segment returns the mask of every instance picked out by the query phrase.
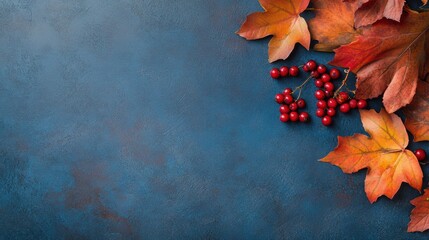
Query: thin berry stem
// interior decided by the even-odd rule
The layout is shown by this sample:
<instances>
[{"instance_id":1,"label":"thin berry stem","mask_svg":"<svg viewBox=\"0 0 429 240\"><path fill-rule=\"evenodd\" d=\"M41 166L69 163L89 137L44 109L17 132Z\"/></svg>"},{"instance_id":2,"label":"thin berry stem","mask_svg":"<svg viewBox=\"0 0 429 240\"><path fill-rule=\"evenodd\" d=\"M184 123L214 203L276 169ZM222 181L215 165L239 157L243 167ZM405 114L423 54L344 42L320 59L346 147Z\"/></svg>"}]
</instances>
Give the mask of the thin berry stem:
<instances>
[{"instance_id":1,"label":"thin berry stem","mask_svg":"<svg viewBox=\"0 0 429 240\"><path fill-rule=\"evenodd\" d=\"M350 73L350 69L345 69L344 71L346 74L345 78L344 78L340 87L335 91L334 96L335 98L344 86L349 92L354 92L350 90L347 85L347 81Z\"/></svg>"},{"instance_id":2,"label":"thin berry stem","mask_svg":"<svg viewBox=\"0 0 429 240\"><path fill-rule=\"evenodd\" d=\"M291 93L294 94L298 89L299 91L299 93L297 98L296 101L300 99L303 87L310 81L311 78L312 80L312 76L309 76L300 86L296 87L294 91Z\"/></svg>"}]
</instances>

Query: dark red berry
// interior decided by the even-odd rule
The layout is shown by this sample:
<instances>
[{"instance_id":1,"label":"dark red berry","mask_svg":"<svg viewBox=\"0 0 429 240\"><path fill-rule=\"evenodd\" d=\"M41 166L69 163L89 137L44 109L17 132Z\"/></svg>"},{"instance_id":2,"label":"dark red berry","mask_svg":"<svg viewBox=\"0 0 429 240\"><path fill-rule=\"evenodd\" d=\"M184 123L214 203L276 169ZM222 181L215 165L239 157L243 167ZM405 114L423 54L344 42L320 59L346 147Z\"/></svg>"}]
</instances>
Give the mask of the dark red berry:
<instances>
[{"instance_id":1,"label":"dark red berry","mask_svg":"<svg viewBox=\"0 0 429 240\"><path fill-rule=\"evenodd\" d=\"M315 94L316 99L321 100L325 98L325 92L322 90L316 90L314 96Z\"/></svg>"},{"instance_id":2,"label":"dark red berry","mask_svg":"<svg viewBox=\"0 0 429 240\"><path fill-rule=\"evenodd\" d=\"M283 77L287 77L289 73L289 68L286 66L282 66L279 71L280 71L280 76Z\"/></svg>"},{"instance_id":3,"label":"dark red berry","mask_svg":"<svg viewBox=\"0 0 429 240\"><path fill-rule=\"evenodd\" d=\"M325 90L330 91L328 92L333 92L335 89L335 87L333 83L331 82L326 82L324 85Z\"/></svg>"},{"instance_id":4,"label":"dark red berry","mask_svg":"<svg viewBox=\"0 0 429 240\"><path fill-rule=\"evenodd\" d=\"M294 102L289 105L289 109L292 111L297 111L298 110L298 106L296 102Z\"/></svg>"},{"instance_id":5,"label":"dark red berry","mask_svg":"<svg viewBox=\"0 0 429 240\"><path fill-rule=\"evenodd\" d=\"M290 94L285 94L284 97L284 103L289 104L293 103L294 101L294 99L292 95Z\"/></svg>"},{"instance_id":6,"label":"dark red berry","mask_svg":"<svg viewBox=\"0 0 429 240\"><path fill-rule=\"evenodd\" d=\"M275 97L275 101L278 103L283 103L283 102L285 99L285 95L281 94L276 94Z\"/></svg>"},{"instance_id":7,"label":"dark red berry","mask_svg":"<svg viewBox=\"0 0 429 240\"><path fill-rule=\"evenodd\" d=\"M303 112L299 114L299 121L302 122L308 122L309 118L309 114L307 112Z\"/></svg>"},{"instance_id":8,"label":"dark red berry","mask_svg":"<svg viewBox=\"0 0 429 240\"><path fill-rule=\"evenodd\" d=\"M426 151L422 149L418 149L414 151L414 153L416 157L419 161L424 161L426 158Z\"/></svg>"},{"instance_id":9,"label":"dark red berry","mask_svg":"<svg viewBox=\"0 0 429 240\"><path fill-rule=\"evenodd\" d=\"M303 71L308 72L310 72L310 70L309 70L307 65L305 65L301 68L303 68Z\"/></svg>"},{"instance_id":10,"label":"dark red berry","mask_svg":"<svg viewBox=\"0 0 429 240\"><path fill-rule=\"evenodd\" d=\"M311 73L311 75L312 77L317 79L318 77L319 79L320 75L317 71L313 70Z\"/></svg>"},{"instance_id":11,"label":"dark red berry","mask_svg":"<svg viewBox=\"0 0 429 240\"><path fill-rule=\"evenodd\" d=\"M348 113L351 109L349 103L344 103L340 105L340 111L344 113Z\"/></svg>"},{"instance_id":12,"label":"dark red berry","mask_svg":"<svg viewBox=\"0 0 429 240\"><path fill-rule=\"evenodd\" d=\"M299 75L299 68L296 66L292 66L289 70L289 75L294 77Z\"/></svg>"},{"instance_id":13,"label":"dark red berry","mask_svg":"<svg viewBox=\"0 0 429 240\"><path fill-rule=\"evenodd\" d=\"M281 112L279 113L286 114L290 112L290 109L288 105L281 105L279 111Z\"/></svg>"},{"instance_id":14,"label":"dark red berry","mask_svg":"<svg viewBox=\"0 0 429 240\"><path fill-rule=\"evenodd\" d=\"M325 91L325 96L326 98L330 98L333 97L334 93L335 92L331 91L325 90L324 93Z\"/></svg>"},{"instance_id":15,"label":"dark red berry","mask_svg":"<svg viewBox=\"0 0 429 240\"><path fill-rule=\"evenodd\" d=\"M306 65L309 71L311 71L316 70L317 66L317 64L314 60L310 60L304 65Z\"/></svg>"},{"instance_id":16,"label":"dark red berry","mask_svg":"<svg viewBox=\"0 0 429 240\"><path fill-rule=\"evenodd\" d=\"M357 108L357 103L359 102L355 99L350 99L349 104L351 109L353 109Z\"/></svg>"},{"instance_id":17,"label":"dark red berry","mask_svg":"<svg viewBox=\"0 0 429 240\"><path fill-rule=\"evenodd\" d=\"M348 101L349 97L348 93L346 92L340 92L338 96L337 97L337 102L340 104L342 104Z\"/></svg>"},{"instance_id":18,"label":"dark red berry","mask_svg":"<svg viewBox=\"0 0 429 240\"><path fill-rule=\"evenodd\" d=\"M338 105L336 100L332 98L330 98L327 102L328 107L330 108L334 108Z\"/></svg>"},{"instance_id":19,"label":"dark red berry","mask_svg":"<svg viewBox=\"0 0 429 240\"><path fill-rule=\"evenodd\" d=\"M325 83L331 81L331 77L326 73L321 76L321 80Z\"/></svg>"},{"instance_id":20,"label":"dark red berry","mask_svg":"<svg viewBox=\"0 0 429 240\"><path fill-rule=\"evenodd\" d=\"M289 120L289 115L287 114L281 114L280 117L280 121L283 122L288 122Z\"/></svg>"},{"instance_id":21,"label":"dark red berry","mask_svg":"<svg viewBox=\"0 0 429 240\"><path fill-rule=\"evenodd\" d=\"M325 65L322 64L317 67L317 71L321 74L322 74L326 73L327 69Z\"/></svg>"},{"instance_id":22,"label":"dark red berry","mask_svg":"<svg viewBox=\"0 0 429 240\"><path fill-rule=\"evenodd\" d=\"M335 108L329 108L326 112L327 115L331 117L335 116L336 115L336 111Z\"/></svg>"},{"instance_id":23,"label":"dark red berry","mask_svg":"<svg viewBox=\"0 0 429 240\"><path fill-rule=\"evenodd\" d=\"M320 79L316 79L315 82L315 86L319 88L322 88L324 84L322 80Z\"/></svg>"},{"instance_id":24,"label":"dark red berry","mask_svg":"<svg viewBox=\"0 0 429 240\"><path fill-rule=\"evenodd\" d=\"M306 103L304 99L298 99L300 100L296 100L298 101L296 102L298 106L298 108L305 108L306 107Z\"/></svg>"},{"instance_id":25,"label":"dark red berry","mask_svg":"<svg viewBox=\"0 0 429 240\"><path fill-rule=\"evenodd\" d=\"M290 88L285 88L283 92L285 94L292 94L293 92L294 91Z\"/></svg>"},{"instance_id":26,"label":"dark red berry","mask_svg":"<svg viewBox=\"0 0 429 240\"><path fill-rule=\"evenodd\" d=\"M319 108L324 109L328 106L327 105L326 101L322 100L318 100L316 105L318 109Z\"/></svg>"},{"instance_id":27,"label":"dark red berry","mask_svg":"<svg viewBox=\"0 0 429 240\"><path fill-rule=\"evenodd\" d=\"M271 77L275 79L278 79L280 76L280 70L277 68L273 68L270 73Z\"/></svg>"},{"instance_id":28,"label":"dark red berry","mask_svg":"<svg viewBox=\"0 0 429 240\"><path fill-rule=\"evenodd\" d=\"M293 122L295 122L299 120L299 115L298 113L293 111L293 113L292 111L289 115L290 120Z\"/></svg>"},{"instance_id":29,"label":"dark red berry","mask_svg":"<svg viewBox=\"0 0 429 240\"><path fill-rule=\"evenodd\" d=\"M325 126L330 126L332 123L332 118L329 116L324 116L322 119L322 124Z\"/></svg>"},{"instance_id":30,"label":"dark red berry","mask_svg":"<svg viewBox=\"0 0 429 240\"><path fill-rule=\"evenodd\" d=\"M365 109L367 106L367 101L363 99L362 99L358 101L357 106L359 109Z\"/></svg>"},{"instance_id":31,"label":"dark red berry","mask_svg":"<svg viewBox=\"0 0 429 240\"><path fill-rule=\"evenodd\" d=\"M325 115L325 109L319 108L316 110L316 116L320 118L324 117Z\"/></svg>"},{"instance_id":32,"label":"dark red berry","mask_svg":"<svg viewBox=\"0 0 429 240\"><path fill-rule=\"evenodd\" d=\"M329 74L332 79L334 79L334 80L339 78L340 76L340 71L338 69L334 68L330 70L330 74Z\"/></svg>"}]
</instances>

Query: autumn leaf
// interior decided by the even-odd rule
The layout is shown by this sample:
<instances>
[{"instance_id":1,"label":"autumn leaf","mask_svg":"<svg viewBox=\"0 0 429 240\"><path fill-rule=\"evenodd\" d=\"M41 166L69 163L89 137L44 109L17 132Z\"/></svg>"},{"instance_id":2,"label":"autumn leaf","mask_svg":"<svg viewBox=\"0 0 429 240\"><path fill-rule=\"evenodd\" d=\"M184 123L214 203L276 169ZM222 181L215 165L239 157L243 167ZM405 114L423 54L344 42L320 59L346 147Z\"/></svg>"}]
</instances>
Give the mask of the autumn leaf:
<instances>
[{"instance_id":1,"label":"autumn leaf","mask_svg":"<svg viewBox=\"0 0 429 240\"><path fill-rule=\"evenodd\" d=\"M409 184L414 188L420 191L422 184L422 180L423 174L418 161L412 152L405 149L409 142L408 136L405 128L400 118L394 114L388 114L383 108L379 114L374 110L360 110L361 120L365 130L371 137L361 134L356 134L350 137L338 137L339 142L337 148L320 161L330 163L341 168L343 172L351 174L365 168L368 168L365 183L365 191L368 198L371 203L375 202L380 196L384 195L391 199L395 196L403 181Z\"/></svg>"},{"instance_id":2,"label":"autumn leaf","mask_svg":"<svg viewBox=\"0 0 429 240\"><path fill-rule=\"evenodd\" d=\"M416 94L411 104L404 108L404 112L407 117L405 123L406 128L412 133L414 137L414 141L418 142L419 141L429 141L429 83L424 81L419 81ZM426 79L429 80L429 77Z\"/></svg>"},{"instance_id":3,"label":"autumn leaf","mask_svg":"<svg viewBox=\"0 0 429 240\"><path fill-rule=\"evenodd\" d=\"M296 43L299 43L308 50L310 46L310 34L305 19L299 16L307 7L310 0L259 0L260 4L264 8L265 12L259 12L249 15L246 20L237 33L248 40L254 40L266 37L271 35L273 36L269 44L269 61L273 62L280 59L284 59L288 58Z\"/></svg>"},{"instance_id":4,"label":"autumn leaf","mask_svg":"<svg viewBox=\"0 0 429 240\"><path fill-rule=\"evenodd\" d=\"M358 79L356 87L356 97L365 99L377 97L384 93L383 100L384 105L387 111L391 113L408 104L411 102L415 93L418 79L424 77L429 71L429 62L427 58L429 54L429 16L429 12L425 12L419 13L406 8L400 23L384 19L377 22L372 27L363 29L362 35L358 36L354 42L343 46L335 50L336 54L331 64L342 67L349 68L357 74Z\"/></svg>"},{"instance_id":5,"label":"autumn leaf","mask_svg":"<svg viewBox=\"0 0 429 240\"><path fill-rule=\"evenodd\" d=\"M423 195L412 200L410 203L416 207L412 210L410 218L412 218L411 219L408 225L408 232L422 232L429 229L429 189L426 189Z\"/></svg>"},{"instance_id":6,"label":"autumn leaf","mask_svg":"<svg viewBox=\"0 0 429 240\"><path fill-rule=\"evenodd\" d=\"M394 20L399 22L403 11L404 3L405 5L405 0L345 0L349 2L353 2L357 3L360 7L356 10L355 15L355 25L357 28L365 26L370 25L383 18Z\"/></svg>"},{"instance_id":7,"label":"autumn leaf","mask_svg":"<svg viewBox=\"0 0 429 240\"><path fill-rule=\"evenodd\" d=\"M352 42L358 33L354 27L354 13L357 9L358 5L357 3L351 3L343 2L343 0L332 0L328 1L324 0L314 0L312 1L315 11L315 17L309 21L309 28L313 39L318 41L319 43L314 46L315 51L325 51L329 52L340 46Z\"/></svg>"}]
</instances>

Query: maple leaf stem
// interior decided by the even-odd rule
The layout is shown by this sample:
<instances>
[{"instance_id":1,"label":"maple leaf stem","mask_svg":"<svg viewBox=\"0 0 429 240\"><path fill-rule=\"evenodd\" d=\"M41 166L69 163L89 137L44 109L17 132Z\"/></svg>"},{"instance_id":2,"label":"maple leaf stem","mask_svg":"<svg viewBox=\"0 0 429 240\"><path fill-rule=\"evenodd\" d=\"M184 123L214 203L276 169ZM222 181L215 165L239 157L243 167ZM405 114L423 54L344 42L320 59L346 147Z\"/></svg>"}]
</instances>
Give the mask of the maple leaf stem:
<instances>
[{"instance_id":1,"label":"maple leaf stem","mask_svg":"<svg viewBox=\"0 0 429 240\"><path fill-rule=\"evenodd\" d=\"M317 9L315 8L308 8L304 11L315 11Z\"/></svg>"},{"instance_id":2,"label":"maple leaf stem","mask_svg":"<svg viewBox=\"0 0 429 240\"><path fill-rule=\"evenodd\" d=\"M345 78L343 79L342 83L339 88L335 91L334 96L335 97L336 97L343 87L347 87L345 88L350 92L354 92L350 90L347 86L347 81L350 73L350 69L345 69L344 71L346 74Z\"/></svg>"},{"instance_id":3,"label":"maple leaf stem","mask_svg":"<svg viewBox=\"0 0 429 240\"><path fill-rule=\"evenodd\" d=\"M310 81L311 78L312 80L312 76L309 76L300 86L296 87L294 91L291 93L294 94L298 89L299 91L299 93L297 98L296 101L300 99L303 87Z\"/></svg>"}]
</instances>

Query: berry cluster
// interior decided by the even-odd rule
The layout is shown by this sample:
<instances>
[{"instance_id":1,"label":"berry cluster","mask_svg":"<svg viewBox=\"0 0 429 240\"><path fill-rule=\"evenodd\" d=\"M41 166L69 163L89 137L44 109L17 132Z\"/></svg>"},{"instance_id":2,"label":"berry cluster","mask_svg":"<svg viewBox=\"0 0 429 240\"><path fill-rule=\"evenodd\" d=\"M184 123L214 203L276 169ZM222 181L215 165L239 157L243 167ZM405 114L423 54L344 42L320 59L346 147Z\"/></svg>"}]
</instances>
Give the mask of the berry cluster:
<instances>
[{"instance_id":1,"label":"berry cluster","mask_svg":"<svg viewBox=\"0 0 429 240\"><path fill-rule=\"evenodd\" d=\"M275 99L277 103L281 104L279 110L281 115L280 116L280 121L285 122L290 122L288 121L295 122L308 122L309 120L309 115L306 111L300 112L299 113L299 109L302 109L306 107L306 103L304 99L299 99L295 100L293 96L293 92L291 88L286 88L283 93L276 94Z\"/></svg>"},{"instance_id":2,"label":"berry cluster","mask_svg":"<svg viewBox=\"0 0 429 240\"><path fill-rule=\"evenodd\" d=\"M338 106L340 112L347 113L356 108L363 109L367 107L367 101L362 99L358 100L349 96L349 93L344 91L340 91L346 84L349 73L350 72L346 71L347 74L340 87L337 90L332 80L340 79L341 73L338 69L334 68L329 71L326 66L322 64L318 65L314 60L310 60L302 66L303 71L310 73L310 75L304 83L293 91L289 88L285 89L284 93L276 95L275 100L281 105L280 110L281 115L279 119L283 122L294 121L300 121L305 122L309 120L309 116L306 111L300 114L296 111L300 108L305 107L305 101L300 98L302 89L311 78L315 79L314 83L319 89L315 91L314 95L317 100L316 106L317 106L316 116L320 118L323 125L328 126L333 123L332 117L336 115ZM284 66L279 69L277 68L273 68L270 73L271 77L278 80L281 77L294 76L298 76L300 71L298 66L294 66L290 68ZM299 89L299 94L297 100L294 100L293 95ZM299 102L304 107L298 107Z\"/></svg>"},{"instance_id":3,"label":"berry cluster","mask_svg":"<svg viewBox=\"0 0 429 240\"><path fill-rule=\"evenodd\" d=\"M312 72L312 76L317 79L315 81L315 86L319 88L314 94L317 100L316 106L317 106L316 114L322 121L322 125L328 126L333 123L332 117L336 116L338 106L340 112L347 113L356 108L363 109L367 107L367 101L362 99L358 100L349 96L349 93L344 91L339 92L342 87L346 86L346 81L350 72L346 71L347 74L340 87L337 89L332 81L337 79L341 77L341 74L339 70L335 68L331 69L328 74L326 66L322 65L319 65L316 70Z\"/></svg>"}]
</instances>

